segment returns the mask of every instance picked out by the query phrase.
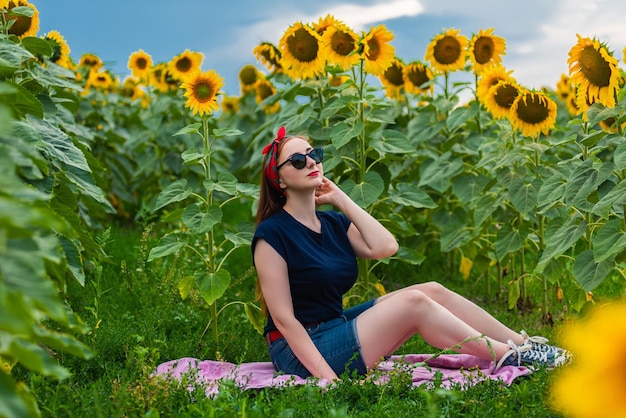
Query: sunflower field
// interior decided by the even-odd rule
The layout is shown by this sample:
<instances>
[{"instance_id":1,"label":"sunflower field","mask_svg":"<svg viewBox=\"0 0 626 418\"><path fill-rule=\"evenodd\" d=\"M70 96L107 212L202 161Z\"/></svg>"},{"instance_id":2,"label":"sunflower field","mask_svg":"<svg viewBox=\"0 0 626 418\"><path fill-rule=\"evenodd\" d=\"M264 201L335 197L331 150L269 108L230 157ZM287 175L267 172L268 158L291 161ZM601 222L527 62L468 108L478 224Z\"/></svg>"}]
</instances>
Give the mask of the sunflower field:
<instances>
[{"instance_id":1,"label":"sunflower field","mask_svg":"<svg viewBox=\"0 0 626 418\"><path fill-rule=\"evenodd\" d=\"M412 272L432 259L465 280L477 281L487 293L501 295L508 309L522 313L537 308L546 327L553 323L555 303L575 315L611 294L623 294L626 283L626 107L624 71L605 41L578 35L569 52L569 69L552 88L533 89L519 84L502 62L507 42L488 28L467 37L455 28L433 35L422 60L396 56L392 33L381 25L359 34L330 15L311 23L295 22L278 41L259 43L238 74L221 74L202 68L204 56L188 49L166 62L156 62L142 49L128 57L129 76L122 80L106 68L99 56L86 53L76 60L60 32L40 33L37 6L28 0L0 0L0 346L0 416L39 416L35 394L13 373L16 368L61 381L71 374L59 361L59 353L87 360L96 355L85 337L98 328L97 299L89 309L74 304L77 294L111 267L107 250L112 225L144 231L155 243L146 249L146 269L157 266L175 277L177 295L208 309L207 337L219 345L221 316L236 308L242 309L241 326L260 331L264 320L258 300L233 291L238 282L254 289L256 281L249 256L262 162L261 150L283 125L290 134L304 134L325 151L324 169L329 177L397 236L401 249L391 260L359 260L361 277L344 302L348 305L394 288L402 276L419 282ZM237 97L222 94L224 77L237 77L242 90ZM458 71L473 75L474 82L452 81Z\"/></svg>"}]
</instances>

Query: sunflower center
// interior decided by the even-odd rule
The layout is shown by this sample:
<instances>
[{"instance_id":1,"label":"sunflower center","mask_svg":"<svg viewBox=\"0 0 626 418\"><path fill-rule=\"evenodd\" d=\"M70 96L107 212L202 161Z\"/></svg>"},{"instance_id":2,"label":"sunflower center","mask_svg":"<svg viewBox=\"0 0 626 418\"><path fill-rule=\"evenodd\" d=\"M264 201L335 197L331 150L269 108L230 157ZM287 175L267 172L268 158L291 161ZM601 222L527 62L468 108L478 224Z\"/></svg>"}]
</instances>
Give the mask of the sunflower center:
<instances>
[{"instance_id":1,"label":"sunflower center","mask_svg":"<svg viewBox=\"0 0 626 418\"><path fill-rule=\"evenodd\" d=\"M193 91L193 95L196 100L201 103L205 103L212 99L214 95L214 90L213 86L209 83L205 81L199 81L194 87Z\"/></svg>"},{"instance_id":2,"label":"sunflower center","mask_svg":"<svg viewBox=\"0 0 626 418\"><path fill-rule=\"evenodd\" d=\"M367 42L369 49L369 53L367 54L367 58L373 61L377 61L377 60L381 53L381 49L379 41L375 38L373 38L367 41Z\"/></svg>"},{"instance_id":3,"label":"sunflower center","mask_svg":"<svg viewBox=\"0 0 626 418\"><path fill-rule=\"evenodd\" d=\"M141 70L145 70L148 66L148 60L142 57L138 57L136 61L136 67Z\"/></svg>"},{"instance_id":4,"label":"sunflower center","mask_svg":"<svg viewBox=\"0 0 626 418\"><path fill-rule=\"evenodd\" d=\"M192 60L187 57L183 57L176 61L176 69L181 72L188 72L192 67Z\"/></svg>"},{"instance_id":5,"label":"sunflower center","mask_svg":"<svg viewBox=\"0 0 626 418\"><path fill-rule=\"evenodd\" d=\"M263 100L272 95L273 93L272 89L267 85L263 83L262 83L257 86L257 94L259 98Z\"/></svg>"},{"instance_id":6,"label":"sunflower center","mask_svg":"<svg viewBox=\"0 0 626 418\"><path fill-rule=\"evenodd\" d=\"M47 38L47 39L52 41L53 45L53 52L50 58L51 61L55 63L60 60L60 59L62 55L61 49L61 45L56 41L49 38Z\"/></svg>"},{"instance_id":7,"label":"sunflower center","mask_svg":"<svg viewBox=\"0 0 626 418\"><path fill-rule=\"evenodd\" d=\"M25 33L30 29L32 20L31 18L23 16L19 16L16 18L11 18L15 21L7 33L15 35L19 37Z\"/></svg>"},{"instance_id":8,"label":"sunflower center","mask_svg":"<svg viewBox=\"0 0 626 418\"><path fill-rule=\"evenodd\" d=\"M385 79L395 86L402 86L404 83L402 71L401 67L393 63L386 71L385 69L384 75ZM408 76L411 77L411 75Z\"/></svg>"},{"instance_id":9,"label":"sunflower center","mask_svg":"<svg viewBox=\"0 0 626 418\"><path fill-rule=\"evenodd\" d=\"M510 84L502 84L497 87L494 95L494 99L498 106L502 107L507 109L511 107L514 101L519 93L518 89L514 86Z\"/></svg>"},{"instance_id":10,"label":"sunflower center","mask_svg":"<svg viewBox=\"0 0 626 418\"><path fill-rule=\"evenodd\" d=\"M477 63L482 65L488 63L492 59L494 52L494 43L492 38L488 37L479 37L476 41L474 45L474 55Z\"/></svg>"},{"instance_id":11,"label":"sunflower center","mask_svg":"<svg viewBox=\"0 0 626 418\"><path fill-rule=\"evenodd\" d=\"M239 74L239 78L242 84L246 86L249 86L254 84L257 80L257 73L254 67L250 66L244 66L246 67L242 68Z\"/></svg>"},{"instance_id":12,"label":"sunflower center","mask_svg":"<svg viewBox=\"0 0 626 418\"><path fill-rule=\"evenodd\" d=\"M319 45L316 38L305 29L304 28L300 28L293 33L287 40L288 49L294 58L301 62L312 62L317 58Z\"/></svg>"},{"instance_id":13,"label":"sunflower center","mask_svg":"<svg viewBox=\"0 0 626 418\"><path fill-rule=\"evenodd\" d=\"M520 100L517 110L517 115L519 119L529 124L537 125L542 123L549 117L549 109L544 101L538 95L532 94L527 94L524 100Z\"/></svg>"},{"instance_id":14,"label":"sunflower center","mask_svg":"<svg viewBox=\"0 0 626 418\"><path fill-rule=\"evenodd\" d=\"M419 68L413 68L415 69L411 69L408 73L408 77L412 84L413 84L418 87L422 86L422 85L430 80L428 76L427 72Z\"/></svg>"},{"instance_id":15,"label":"sunflower center","mask_svg":"<svg viewBox=\"0 0 626 418\"><path fill-rule=\"evenodd\" d=\"M338 54L344 56L348 56L354 49L354 39L348 33L336 31L333 35L331 39L331 46L334 51Z\"/></svg>"},{"instance_id":16,"label":"sunflower center","mask_svg":"<svg viewBox=\"0 0 626 418\"><path fill-rule=\"evenodd\" d=\"M442 64L446 65L455 63L459 59L461 52L461 45L455 37L451 36L445 36L437 42L434 48L434 57L436 61Z\"/></svg>"},{"instance_id":17,"label":"sunflower center","mask_svg":"<svg viewBox=\"0 0 626 418\"><path fill-rule=\"evenodd\" d=\"M587 46L582 50L579 61L581 69L584 75L589 81L591 83L599 87L604 87L609 86L611 75L611 68L609 63L605 61L599 51L598 51L592 46Z\"/></svg>"}]
</instances>

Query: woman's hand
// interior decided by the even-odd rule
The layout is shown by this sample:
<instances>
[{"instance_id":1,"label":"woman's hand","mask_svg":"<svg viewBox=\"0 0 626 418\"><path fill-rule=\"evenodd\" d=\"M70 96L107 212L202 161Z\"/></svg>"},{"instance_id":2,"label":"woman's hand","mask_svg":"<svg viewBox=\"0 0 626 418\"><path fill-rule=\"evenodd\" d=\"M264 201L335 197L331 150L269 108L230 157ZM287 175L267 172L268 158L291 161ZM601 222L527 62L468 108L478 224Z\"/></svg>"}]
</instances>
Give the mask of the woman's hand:
<instances>
[{"instance_id":1,"label":"woman's hand","mask_svg":"<svg viewBox=\"0 0 626 418\"><path fill-rule=\"evenodd\" d=\"M320 186L318 186L315 192L315 201L316 205L322 205L327 204L337 206L339 198L346 195L335 183L328 179L329 178L324 177Z\"/></svg>"}]
</instances>

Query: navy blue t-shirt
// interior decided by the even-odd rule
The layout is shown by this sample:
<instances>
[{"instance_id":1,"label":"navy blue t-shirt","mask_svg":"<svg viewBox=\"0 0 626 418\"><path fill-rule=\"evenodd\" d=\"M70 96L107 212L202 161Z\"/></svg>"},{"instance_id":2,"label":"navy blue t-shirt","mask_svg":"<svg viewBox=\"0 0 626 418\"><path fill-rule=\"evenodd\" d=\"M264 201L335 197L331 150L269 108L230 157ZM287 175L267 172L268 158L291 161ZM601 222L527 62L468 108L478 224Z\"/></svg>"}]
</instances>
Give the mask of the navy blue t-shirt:
<instances>
[{"instance_id":1,"label":"navy blue t-shirt","mask_svg":"<svg viewBox=\"0 0 626 418\"><path fill-rule=\"evenodd\" d=\"M262 238L284 258L287 264L291 295L295 316L302 324L321 322L339 317L343 313L342 296L355 284L358 274L356 257L348 238L347 231L352 222L343 214L332 211L316 211L317 216L321 223L321 234L313 231L299 222L283 209L258 225L252 243L253 256L257 239ZM276 329L270 313L265 333Z\"/></svg>"}]
</instances>

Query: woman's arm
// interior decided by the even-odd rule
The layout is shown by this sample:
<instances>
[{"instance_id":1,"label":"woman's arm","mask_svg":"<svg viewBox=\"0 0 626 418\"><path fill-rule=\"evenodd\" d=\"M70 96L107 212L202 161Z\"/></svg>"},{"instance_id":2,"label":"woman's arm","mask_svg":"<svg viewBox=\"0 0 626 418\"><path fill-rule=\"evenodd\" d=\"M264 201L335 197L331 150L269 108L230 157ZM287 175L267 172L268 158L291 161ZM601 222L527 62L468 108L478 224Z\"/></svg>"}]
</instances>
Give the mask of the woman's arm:
<instances>
[{"instance_id":1,"label":"woman's arm","mask_svg":"<svg viewBox=\"0 0 626 418\"><path fill-rule=\"evenodd\" d=\"M291 296L286 261L264 239L258 239L254 251L254 260L263 296L267 307L272 316L274 323L289 345L298 359L313 376L335 381L338 377L322 356L302 324L295 318Z\"/></svg>"},{"instance_id":2,"label":"woman's arm","mask_svg":"<svg viewBox=\"0 0 626 418\"><path fill-rule=\"evenodd\" d=\"M372 216L350 199L350 197L331 181L327 178L324 178L323 182L316 191L316 205L327 204L332 205L341 211L351 220L352 224L348 230L348 236L355 253L359 258L376 259L388 257L396 253L398 249L398 243L390 232Z\"/></svg>"}]
</instances>

